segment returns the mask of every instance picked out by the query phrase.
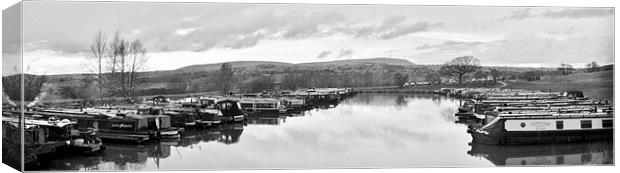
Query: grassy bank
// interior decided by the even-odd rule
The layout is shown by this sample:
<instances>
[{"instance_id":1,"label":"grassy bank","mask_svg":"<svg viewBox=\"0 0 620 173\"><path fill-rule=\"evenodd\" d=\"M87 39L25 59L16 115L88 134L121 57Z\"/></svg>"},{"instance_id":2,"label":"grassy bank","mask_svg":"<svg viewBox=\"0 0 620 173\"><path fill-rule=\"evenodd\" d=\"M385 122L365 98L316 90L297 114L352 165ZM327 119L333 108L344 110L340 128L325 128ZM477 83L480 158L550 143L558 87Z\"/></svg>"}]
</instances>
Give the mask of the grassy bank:
<instances>
[{"instance_id":1,"label":"grassy bank","mask_svg":"<svg viewBox=\"0 0 620 173\"><path fill-rule=\"evenodd\" d=\"M613 70L607 70L609 71L604 71L589 73L581 73L564 76L545 76L540 81L524 82L516 82L510 83L504 88L518 89L539 90L546 91L559 92L573 90L583 91L586 96L595 100L608 100L613 103Z\"/></svg>"}]
</instances>

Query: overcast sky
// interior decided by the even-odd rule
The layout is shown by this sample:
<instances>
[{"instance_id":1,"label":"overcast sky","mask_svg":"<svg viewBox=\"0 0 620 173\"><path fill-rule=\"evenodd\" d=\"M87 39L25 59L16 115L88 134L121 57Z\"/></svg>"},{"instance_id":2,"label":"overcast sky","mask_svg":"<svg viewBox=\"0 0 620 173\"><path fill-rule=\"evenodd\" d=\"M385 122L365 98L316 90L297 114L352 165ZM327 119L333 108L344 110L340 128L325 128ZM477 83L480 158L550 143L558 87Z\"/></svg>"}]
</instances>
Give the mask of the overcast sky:
<instances>
[{"instance_id":1,"label":"overcast sky","mask_svg":"<svg viewBox=\"0 0 620 173\"><path fill-rule=\"evenodd\" d=\"M459 56L472 55L478 58L483 65L553 67L563 62L582 67L586 62L596 61L602 64L613 64L613 8L513 7L429 6L349 5L292 5L272 4L170 3L129 3L25 2L24 13L24 52L26 72L41 74L75 73L88 71L85 67L90 45L99 29L111 37L117 30L125 38L141 40L146 45L150 58L148 65L149 70L165 70L174 69L188 65L246 60L259 61L275 61L295 63L349 59L383 57L403 58L417 64L439 64Z\"/></svg>"}]
</instances>

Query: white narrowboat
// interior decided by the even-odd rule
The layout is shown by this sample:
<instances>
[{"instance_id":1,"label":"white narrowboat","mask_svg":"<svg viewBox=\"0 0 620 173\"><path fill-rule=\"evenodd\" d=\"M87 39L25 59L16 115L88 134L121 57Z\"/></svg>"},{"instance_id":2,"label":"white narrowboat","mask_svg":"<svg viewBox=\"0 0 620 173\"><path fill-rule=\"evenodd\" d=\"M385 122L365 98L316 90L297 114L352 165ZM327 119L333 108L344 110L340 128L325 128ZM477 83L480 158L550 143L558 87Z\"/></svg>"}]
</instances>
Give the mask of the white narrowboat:
<instances>
[{"instance_id":1,"label":"white narrowboat","mask_svg":"<svg viewBox=\"0 0 620 173\"><path fill-rule=\"evenodd\" d=\"M523 114L501 114L486 125L478 129L469 129L468 132L472 135L474 143L479 143L495 145L528 144L555 143L561 143L591 141L596 141L613 139L613 112L605 113L569 113L565 114L553 113Z\"/></svg>"}]
</instances>

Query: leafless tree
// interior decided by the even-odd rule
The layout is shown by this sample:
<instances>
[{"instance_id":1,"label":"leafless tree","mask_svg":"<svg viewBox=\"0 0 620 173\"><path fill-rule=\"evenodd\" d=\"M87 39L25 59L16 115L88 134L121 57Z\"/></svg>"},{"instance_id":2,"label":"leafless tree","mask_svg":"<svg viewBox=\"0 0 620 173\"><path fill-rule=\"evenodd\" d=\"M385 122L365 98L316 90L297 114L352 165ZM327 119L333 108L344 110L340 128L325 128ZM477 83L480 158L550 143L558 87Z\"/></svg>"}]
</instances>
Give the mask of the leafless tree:
<instances>
[{"instance_id":1,"label":"leafless tree","mask_svg":"<svg viewBox=\"0 0 620 173\"><path fill-rule=\"evenodd\" d=\"M143 70L146 62L147 61L146 50L143 45L139 40L135 40L130 43L129 52L129 61L130 63L127 78L128 76L128 86L127 84L129 97L133 97L135 93L134 94L135 90L137 83L138 85L138 71Z\"/></svg>"},{"instance_id":2,"label":"leafless tree","mask_svg":"<svg viewBox=\"0 0 620 173\"><path fill-rule=\"evenodd\" d=\"M102 77L103 71L103 65L105 56L107 49L107 45L105 37L100 30L97 35L96 34L95 39L91 45L92 58L95 60L95 70L98 74L97 73L97 78L98 88L100 93L103 93L103 75Z\"/></svg>"},{"instance_id":3,"label":"leafless tree","mask_svg":"<svg viewBox=\"0 0 620 173\"><path fill-rule=\"evenodd\" d=\"M115 33L113 38L107 43L104 35L100 31L96 36L94 41L91 45L91 49L93 56L96 71L98 75L99 90L102 91L106 88L110 95L120 95L124 97L133 97L138 83L138 72L144 69L147 59L146 50L140 40L128 41L121 37L119 32Z\"/></svg>"},{"instance_id":4,"label":"leafless tree","mask_svg":"<svg viewBox=\"0 0 620 173\"><path fill-rule=\"evenodd\" d=\"M480 64L479 60L472 56L465 56L461 57L458 57L448 62L441 66L439 72L444 75L451 76L458 78L459 84L462 83L462 79L464 75L478 71L481 68L479 64Z\"/></svg>"},{"instance_id":5,"label":"leafless tree","mask_svg":"<svg viewBox=\"0 0 620 173\"><path fill-rule=\"evenodd\" d=\"M217 77L217 87L221 94L228 94L232 89L235 80L234 77L234 72L232 66L232 64L225 62L227 63L222 63L220 70Z\"/></svg>"}]
</instances>

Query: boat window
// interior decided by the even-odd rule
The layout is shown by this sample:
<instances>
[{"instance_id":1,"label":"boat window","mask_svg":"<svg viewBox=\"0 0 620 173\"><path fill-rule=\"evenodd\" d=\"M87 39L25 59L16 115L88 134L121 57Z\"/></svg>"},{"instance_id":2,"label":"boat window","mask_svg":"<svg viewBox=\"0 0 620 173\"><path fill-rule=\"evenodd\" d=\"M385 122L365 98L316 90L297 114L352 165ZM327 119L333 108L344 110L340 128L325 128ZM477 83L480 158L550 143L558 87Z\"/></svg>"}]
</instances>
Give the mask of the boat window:
<instances>
[{"instance_id":1,"label":"boat window","mask_svg":"<svg viewBox=\"0 0 620 173\"><path fill-rule=\"evenodd\" d=\"M222 102L224 103L220 103L220 107L222 110L226 110L230 109L230 103L226 102Z\"/></svg>"},{"instance_id":2,"label":"boat window","mask_svg":"<svg viewBox=\"0 0 620 173\"><path fill-rule=\"evenodd\" d=\"M556 129L563 129L563 121L556 121Z\"/></svg>"},{"instance_id":3,"label":"boat window","mask_svg":"<svg viewBox=\"0 0 620 173\"><path fill-rule=\"evenodd\" d=\"M253 106L253 104L249 103L241 103L241 107L244 108L252 108Z\"/></svg>"},{"instance_id":4,"label":"boat window","mask_svg":"<svg viewBox=\"0 0 620 173\"><path fill-rule=\"evenodd\" d=\"M592 121L590 120L581 120L581 128L592 128Z\"/></svg>"},{"instance_id":5,"label":"boat window","mask_svg":"<svg viewBox=\"0 0 620 173\"><path fill-rule=\"evenodd\" d=\"M613 127L613 120L609 119L607 120L602 120L602 126L605 128L609 127Z\"/></svg>"}]
</instances>

